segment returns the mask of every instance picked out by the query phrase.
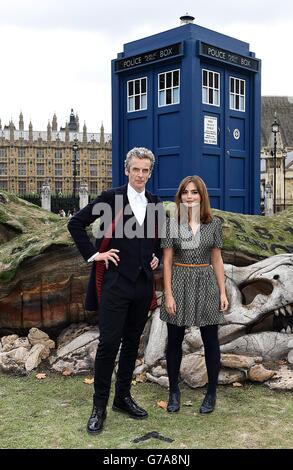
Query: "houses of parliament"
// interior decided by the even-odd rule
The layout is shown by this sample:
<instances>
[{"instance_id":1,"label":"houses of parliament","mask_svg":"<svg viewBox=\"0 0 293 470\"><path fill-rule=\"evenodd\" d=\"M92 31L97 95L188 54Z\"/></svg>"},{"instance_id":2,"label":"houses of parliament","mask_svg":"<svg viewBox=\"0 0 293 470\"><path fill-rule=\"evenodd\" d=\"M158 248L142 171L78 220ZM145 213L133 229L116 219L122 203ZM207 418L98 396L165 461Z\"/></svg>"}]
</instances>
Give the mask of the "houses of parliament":
<instances>
[{"instance_id":1,"label":"houses of parliament","mask_svg":"<svg viewBox=\"0 0 293 470\"><path fill-rule=\"evenodd\" d=\"M12 120L8 124L3 126L0 119L0 189L14 193L18 195L40 193L43 183L48 182L52 193L61 194L73 194L73 178L75 166L75 183L77 192L81 182L86 183L90 194L94 195L112 186L112 147L111 134L105 134L103 124L100 129L100 133L89 133L85 123L81 133L79 127L79 117L71 110L69 121L58 130L57 115L53 116L52 123L48 122L47 131L34 131L32 123L29 123L28 130L24 129L24 120L22 111L19 116L18 130ZM73 150L73 144L77 144L76 151Z\"/></svg>"}]
</instances>

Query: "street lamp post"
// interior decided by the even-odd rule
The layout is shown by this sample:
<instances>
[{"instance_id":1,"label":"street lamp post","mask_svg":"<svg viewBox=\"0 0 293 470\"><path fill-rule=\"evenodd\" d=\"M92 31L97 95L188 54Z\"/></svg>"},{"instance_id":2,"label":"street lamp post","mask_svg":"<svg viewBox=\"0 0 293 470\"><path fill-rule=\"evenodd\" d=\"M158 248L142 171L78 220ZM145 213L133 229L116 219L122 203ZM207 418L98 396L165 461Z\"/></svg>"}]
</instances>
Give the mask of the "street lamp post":
<instances>
[{"instance_id":1,"label":"street lamp post","mask_svg":"<svg viewBox=\"0 0 293 470\"><path fill-rule=\"evenodd\" d=\"M276 112L275 111L274 121L272 125L271 126L272 131L274 135L274 147L273 154L274 162L273 160L274 174L274 179L273 184L274 182L274 186L273 197L274 195L273 201L273 205L274 215L276 212L276 177L277 149L277 134L279 131L279 123L276 116Z\"/></svg>"},{"instance_id":2,"label":"street lamp post","mask_svg":"<svg viewBox=\"0 0 293 470\"><path fill-rule=\"evenodd\" d=\"M72 147L73 153L73 198L75 203L76 191L76 184L77 168L76 163L77 165L77 157L78 145L76 141L75 140Z\"/></svg>"},{"instance_id":3,"label":"street lamp post","mask_svg":"<svg viewBox=\"0 0 293 470\"><path fill-rule=\"evenodd\" d=\"M286 186L285 188L286 182L285 178L286 174L286 159L287 153L284 147L283 152L283 194L284 210L286 209Z\"/></svg>"}]
</instances>

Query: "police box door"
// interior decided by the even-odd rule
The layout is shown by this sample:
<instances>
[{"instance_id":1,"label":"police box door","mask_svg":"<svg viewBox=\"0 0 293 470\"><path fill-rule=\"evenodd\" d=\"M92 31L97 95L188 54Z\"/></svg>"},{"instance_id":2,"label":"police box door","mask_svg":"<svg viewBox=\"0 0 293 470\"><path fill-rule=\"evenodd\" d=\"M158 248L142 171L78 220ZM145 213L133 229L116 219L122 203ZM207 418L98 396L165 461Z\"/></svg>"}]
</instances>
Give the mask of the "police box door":
<instances>
[{"instance_id":1,"label":"police box door","mask_svg":"<svg viewBox=\"0 0 293 470\"><path fill-rule=\"evenodd\" d=\"M202 64L202 150L200 166L200 170L207 185L212 207L228 211L243 213L250 213L250 205L249 171L250 163L249 132L249 76L236 73L233 70Z\"/></svg>"}]
</instances>

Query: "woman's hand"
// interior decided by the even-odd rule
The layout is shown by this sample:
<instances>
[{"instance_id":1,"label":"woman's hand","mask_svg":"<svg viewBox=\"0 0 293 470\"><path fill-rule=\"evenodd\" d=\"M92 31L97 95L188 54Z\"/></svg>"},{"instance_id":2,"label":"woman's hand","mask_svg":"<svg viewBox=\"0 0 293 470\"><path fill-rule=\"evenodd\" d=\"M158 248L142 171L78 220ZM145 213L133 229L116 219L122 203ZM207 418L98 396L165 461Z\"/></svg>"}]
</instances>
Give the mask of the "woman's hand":
<instances>
[{"instance_id":1,"label":"woman's hand","mask_svg":"<svg viewBox=\"0 0 293 470\"><path fill-rule=\"evenodd\" d=\"M225 293L220 295L220 311L226 311L228 309L229 305L229 303Z\"/></svg>"},{"instance_id":2,"label":"woman's hand","mask_svg":"<svg viewBox=\"0 0 293 470\"><path fill-rule=\"evenodd\" d=\"M120 260L119 256L116 254L120 251L117 249L110 249L110 250L106 252L100 253L96 256L95 261L102 262L100 261L104 261L105 263L106 269L108 269L109 265L109 261L113 262L117 267Z\"/></svg>"},{"instance_id":3,"label":"woman's hand","mask_svg":"<svg viewBox=\"0 0 293 470\"><path fill-rule=\"evenodd\" d=\"M172 294L165 294L165 306L166 310L169 315L174 316L176 313L176 305L175 300Z\"/></svg>"}]
</instances>

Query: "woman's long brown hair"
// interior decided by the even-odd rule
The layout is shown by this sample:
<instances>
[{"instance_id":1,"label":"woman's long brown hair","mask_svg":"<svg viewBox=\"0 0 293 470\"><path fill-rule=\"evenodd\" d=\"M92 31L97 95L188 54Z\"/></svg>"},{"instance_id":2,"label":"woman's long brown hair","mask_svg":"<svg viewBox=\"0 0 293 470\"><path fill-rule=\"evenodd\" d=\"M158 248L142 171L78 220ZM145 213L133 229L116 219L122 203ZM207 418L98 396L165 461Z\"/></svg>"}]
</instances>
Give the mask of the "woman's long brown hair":
<instances>
[{"instance_id":1,"label":"woman's long brown hair","mask_svg":"<svg viewBox=\"0 0 293 470\"><path fill-rule=\"evenodd\" d=\"M208 194L206 186L203 180L199 176L195 175L193 176L188 176L183 179L180 183L175 197L175 200L179 222L181 217L180 210L180 205L182 202L181 198L183 192L186 188L189 183L194 183L201 197L200 210L200 219L201 223L210 223L212 219L212 213Z\"/></svg>"}]
</instances>

